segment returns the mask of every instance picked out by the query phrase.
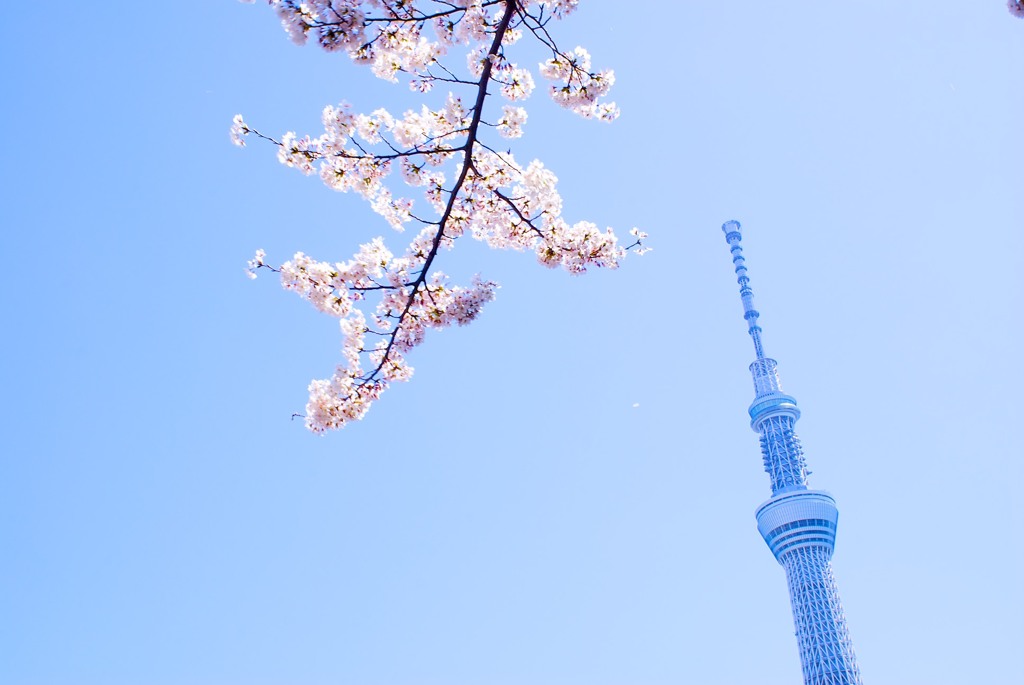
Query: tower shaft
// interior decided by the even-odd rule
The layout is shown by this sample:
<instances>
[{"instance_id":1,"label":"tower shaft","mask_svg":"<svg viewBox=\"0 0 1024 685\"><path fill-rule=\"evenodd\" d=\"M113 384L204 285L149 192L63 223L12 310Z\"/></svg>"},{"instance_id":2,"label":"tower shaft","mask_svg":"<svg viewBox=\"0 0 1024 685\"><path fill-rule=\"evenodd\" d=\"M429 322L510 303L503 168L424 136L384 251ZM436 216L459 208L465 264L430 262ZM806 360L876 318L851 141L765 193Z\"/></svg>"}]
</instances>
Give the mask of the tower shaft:
<instances>
[{"instance_id":1,"label":"tower shaft","mask_svg":"<svg viewBox=\"0 0 1024 685\"><path fill-rule=\"evenodd\" d=\"M759 531L775 557L786 572L805 685L861 685L861 680L831 564L838 519L838 510L832 497L826 492L807 488L808 471L801 444L794 427L800 415L795 399L782 391L775 360L764 356L762 337L741 245L742 236L738 222L730 221L722 226L732 254L749 333L754 344L756 359L750 366L756 396L749 408L752 429L759 434L764 468L770 477L772 497L757 509L756 516Z\"/></svg>"},{"instance_id":2,"label":"tower shaft","mask_svg":"<svg viewBox=\"0 0 1024 685\"><path fill-rule=\"evenodd\" d=\"M820 547L809 546L791 551L780 560L786 571L805 683L809 685L824 685L862 683L859 672L828 553Z\"/></svg>"}]
</instances>

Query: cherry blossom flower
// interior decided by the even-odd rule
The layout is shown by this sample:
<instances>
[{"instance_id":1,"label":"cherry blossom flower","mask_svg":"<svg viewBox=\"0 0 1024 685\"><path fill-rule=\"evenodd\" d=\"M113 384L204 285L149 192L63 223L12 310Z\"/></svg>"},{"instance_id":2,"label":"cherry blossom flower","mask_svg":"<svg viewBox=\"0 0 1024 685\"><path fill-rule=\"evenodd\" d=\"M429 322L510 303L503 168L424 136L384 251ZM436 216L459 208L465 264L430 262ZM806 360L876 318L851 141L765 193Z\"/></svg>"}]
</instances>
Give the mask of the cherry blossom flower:
<instances>
[{"instance_id":1,"label":"cherry blossom flower","mask_svg":"<svg viewBox=\"0 0 1024 685\"><path fill-rule=\"evenodd\" d=\"M527 111L521 107L513 107L507 105L503 107L503 114L496 124L498 132L504 137L509 138L517 138L523 135L522 125L525 124L527 117Z\"/></svg>"},{"instance_id":2,"label":"cherry blossom flower","mask_svg":"<svg viewBox=\"0 0 1024 685\"><path fill-rule=\"evenodd\" d=\"M233 119L233 122L229 132L232 142L239 147L245 147L245 142L244 138L250 131L248 127L245 123L241 114L237 114Z\"/></svg>"}]
</instances>

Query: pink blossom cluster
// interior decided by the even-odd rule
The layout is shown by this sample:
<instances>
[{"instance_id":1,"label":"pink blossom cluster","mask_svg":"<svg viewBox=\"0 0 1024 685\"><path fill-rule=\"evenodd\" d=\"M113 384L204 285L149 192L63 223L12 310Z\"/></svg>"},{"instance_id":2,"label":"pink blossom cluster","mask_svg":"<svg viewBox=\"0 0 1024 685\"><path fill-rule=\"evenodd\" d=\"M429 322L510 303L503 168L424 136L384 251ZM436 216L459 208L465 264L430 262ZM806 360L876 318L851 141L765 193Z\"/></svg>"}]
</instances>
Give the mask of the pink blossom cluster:
<instances>
[{"instance_id":1,"label":"pink blossom cluster","mask_svg":"<svg viewBox=\"0 0 1024 685\"><path fill-rule=\"evenodd\" d=\"M1019 18L1024 18L1024 0L1008 0L1007 3L1008 8L1011 14Z\"/></svg>"},{"instance_id":2,"label":"pink blossom cluster","mask_svg":"<svg viewBox=\"0 0 1024 685\"><path fill-rule=\"evenodd\" d=\"M527 118L527 111L521 107L516 107L505 105L503 109L502 117L496 122L496 127L500 135L507 138L517 138L523 135L523 126L526 122Z\"/></svg>"},{"instance_id":3,"label":"pink blossom cluster","mask_svg":"<svg viewBox=\"0 0 1024 685\"><path fill-rule=\"evenodd\" d=\"M588 266L616 268L625 254L612 230L601 231L591 222L583 221L570 225L561 217L562 199L556 188L557 178L536 159L524 169L518 165L511 154L495 152L479 147L474 149L471 165L459 197L451 214L450 232L454 238L467 231L475 238L497 249L529 250L535 252L540 263L550 267L563 267L570 272L577 274L585 272Z\"/></svg>"},{"instance_id":4,"label":"pink blossom cluster","mask_svg":"<svg viewBox=\"0 0 1024 685\"><path fill-rule=\"evenodd\" d=\"M356 62L369 65L377 77L396 82L401 72L410 75L410 88L424 92L430 90L438 77L432 70L454 45L472 45L468 57L470 75L479 77L482 59L494 61L494 81L501 85L502 95L510 99L522 99L529 96L535 86L531 71L507 61L503 50L488 54L488 45L506 5L505 0L328 0L266 0L277 12L284 29L293 42L303 46L313 34L322 48L332 52L345 52ZM615 104L599 102L614 82L613 71L590 72L590 56L581 47L570 53L562 53L546 31L547 17L563 18L578 8L579 0L511 0L516 12L512 22L503 31L502 46L511 46L529 31L552 52L552 58L539 66L543 76L560 83L549 90L556 102L584 116L612 120L619 114Z\"/></svg>"},{"instance_id":5,"label":"pink blossom cluster","mask_svg":"<svg viewBox=\"0 0 1024 685\"><path fill-rule=\"evenodd\" d=\"M549 88L553 101L587 118L594 117L610 122L619 116L619 111L615 103L600 102L614 84L614 71L591 72L591 58L587 50L577 46L571 54L557 54L546 62L541 64L540 71L544 77L557 83Z\"/></svg>"},{"instance_id":6,"label":"pink blossom cluster","mask_svg":"<svg viewBox=\"0 0 1024 685\"><path fill-rule=\"evenodd\" d=\"M309 386L309 398L306 408L306 427L317 433L342 428L348 423L362 418L372 404L393 381L407 381L414 371L405 359L405 353L422 342L427 328L442 329L454 324L465 325L476 318L485 303L494 299L495 283L477 278L469 288L449 287L444 273L434 272L428 286L416 292L413 298L387 297L378 306L375 318L379 321L397 317L397 311L402 310L408 323L394 330L402 334L380 339L367 356L378 371L369 378L363 371L362 356L366 351L365 334L370 331L360 310L354 309L351 314L341 319L341 327L344 337L343 353L344 363L338 365L330 379L312 381Z\"/></svg>"},{"instance_id":7,"label":"pink blossom cluster","mask_svg":"<svg viewBox=\"0 0 1024 685\"><path fill-rule=\"evenodd\" d=\"M252 136L276 145L278 161L307 175L318 174L325 185L341 192L356 192L397 231L414 222L422 226L401 256L395 256L379 237L361 247L349 262L319 262L300 252L277 268L267 264L262 250L247 264L250 277L263 267L279 274L283 287L306 299L318 310L340 319L343 360L330 378L311 382L305 416L307 427L318 434L361 418L391 382L408 380L413 371L405 356L423 341L427 330L469 324L495 296L496 283L478 277L468 286L452 285L445 274L432 268L436 257L466 234L494 248L533 252L541 264L579 274L591 267L616 268L629 249L642 253L645 234L634 229L631 244L623 246L611 229L601 230L589 220L570 223L563 218L556 176L537 159L522 167L511 152L499 152L483 140L487 130L509 139L522 137L528 113L520 104L505 105L491 121L484 118L484 106L492 90L513 103L527 98L535 88L533 73L510 60L505 49L530 35L550 51L551 58L540 65L539 74L555 83L551 95L558 104L587 118L614 119L619 109L603 100L615 80L611 70L593 72L587 50L561 51L548 32L548 19L565 17L578 7L576 0L269 0L293 42L304 43L313 35L326 51L344 51L357 63L369 65L376 76L392 81L405 74L414 92L429 93L440 82L450 89L443 102L396 115L382 108L363 115L344 103L323 108L323 132L314 136L287 132L277 140L249 126L240 114L232 121L231 138L240 147ZM407 188L418 188L426 206L418 208L413 198L395 195L387 182L396 169ZM463 69L440 62L456 44L469 46ZM466 101L452 91L466 89Z\"/></svg>"},{"instance_id":8,"label":"pink blossom cluster","mask_svg":"<svg viewBox=\"0 0 1024 685\"><path fill-rule=\"evenodd\" d=\"M318 310L338 318L343 338L342 359L330 379L312 381L305 415L307 427L315 433L340 428L350 421L362 418L369 407L393 381L408 381L414 371L404 356L423 342L427 330L466 325L478 316L485 303L494 299L497 283L476 277L469 287L452 286L444 272L435 272L418 287L412 287L413 273L422 269L426 256L427 234L410 245L410 252L401 258L395 258L379 238L363 245L350 262L333 264L314 260L301 252L275 270L264 263L265 254L260 250L250 262L250 269L265 267L278 272L283 286L308 300ZM367 325L366 315L354 304L376 290L383 293L372 316L372 326ZM366 344L367 333L376 336L378 341L371 347Z\"/></svg>"}]
</instances>

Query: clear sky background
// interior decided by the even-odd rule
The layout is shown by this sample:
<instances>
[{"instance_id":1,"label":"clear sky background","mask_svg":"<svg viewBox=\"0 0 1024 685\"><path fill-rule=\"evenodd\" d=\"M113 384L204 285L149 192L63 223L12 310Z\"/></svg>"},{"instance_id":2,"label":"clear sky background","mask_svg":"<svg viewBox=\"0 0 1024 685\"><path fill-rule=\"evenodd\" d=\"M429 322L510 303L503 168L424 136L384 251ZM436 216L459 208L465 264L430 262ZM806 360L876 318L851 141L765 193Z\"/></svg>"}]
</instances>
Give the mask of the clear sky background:
<instances>
[{"instance_id":1,"label":"clear sky background","mask_svg":"<svg viewBox=\"0 0 1024 685\"><path fill-rule=\"evenodd\" d=\"M232 147L226 134L234 113L270 133L317 132L321 107L347 98L360 110L413 106L412 95L339 58L291 45L267 7L207 0L200 3L59 3L9 12L0 28L6 148L1 161L2 473L0 484L0 682L11 685L460 685L793 684L801 679L784 574L756 532L753 511L771 493L746 416L752 355L721 223L739 219L768 349L805 414L798 425L817 487L833 492L841 512L834 567L866 684L1010 683L1019 677L1024 603L1020 350L1022 335L1024 22L1008 15L1003 0L747 3L590 1L555 30L564 47L588 46L598 65L615 68L622 117L611 126L577 119L535 94L518 159L540 158L559 175L568 219L649 231L653 253L580 278L541 268L530 255L491 252L466 240L439 265L455 275L481 271L504 286L476 324L434 334L412 355L413 381L393 387L360 425L320 438L288 418L305 406L307 381L328 375L340 356L338 325L265 277L250 283L242 268L258 246L277 262L300 250L326 260L347 260L358 244L383 233L396 251L405 243L356 197L337 194L277 163L269 146Z\"/></svg>"}]
</instances>

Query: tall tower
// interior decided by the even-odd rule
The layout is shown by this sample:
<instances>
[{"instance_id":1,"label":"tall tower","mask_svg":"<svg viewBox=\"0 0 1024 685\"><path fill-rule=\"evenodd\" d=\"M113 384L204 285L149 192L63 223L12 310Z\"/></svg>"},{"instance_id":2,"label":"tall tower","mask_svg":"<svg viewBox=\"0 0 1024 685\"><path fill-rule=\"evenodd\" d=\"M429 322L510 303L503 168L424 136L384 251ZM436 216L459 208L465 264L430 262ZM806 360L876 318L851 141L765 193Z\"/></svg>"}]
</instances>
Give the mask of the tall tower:
<instances>
[{"instance_id":1,"label":"tall tower","mask_svg":"<svg viewBox=\"0 0 1024 685\"><path fill-rule=\"evenodd\" d=\"M755 397L749 408L752 429L759 434L764 467L771 479L772 497L756 510L758 529L773 554L786 573L805 685L861 685L861 680L831 564L837 526L838 512L833 498L826 492L808 489L806 464L801 444L793 429L801 414L794 398L782 392L775 359L765 357L758 320L741 245L742 236L739 221L728 221L722 227L731 250L749 333L754 343L756 359L749 367L754 381Z\"/></svg>"}]
</instances>

